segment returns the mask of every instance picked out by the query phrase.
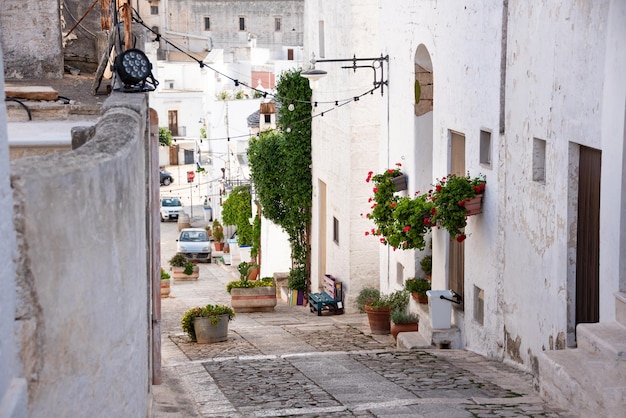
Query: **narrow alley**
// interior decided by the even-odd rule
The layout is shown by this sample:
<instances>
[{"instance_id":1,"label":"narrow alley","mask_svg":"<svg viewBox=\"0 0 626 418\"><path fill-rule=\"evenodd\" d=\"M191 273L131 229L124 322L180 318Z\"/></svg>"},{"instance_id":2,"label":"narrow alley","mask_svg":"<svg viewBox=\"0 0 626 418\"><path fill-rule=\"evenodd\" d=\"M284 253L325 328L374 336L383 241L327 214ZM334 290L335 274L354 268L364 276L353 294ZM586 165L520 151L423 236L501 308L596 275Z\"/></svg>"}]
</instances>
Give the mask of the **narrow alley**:
<instances>
[{"instance_id":1,"label":"narrow alley","mask_svg":"<svg viewBox=\"0 0 626 418\"><path fill-rule=\"evenodd\" d=\"M229 326L228 342L209 344L190 343L179 322L186 309L211 303L230 304L230 297L225 288L227 282L238 278L236 266L200 264L199 281L172 282L170 298L162 298L162 385L154 386L152 417L157 418L180 417L273 417L277 416L326 417L574 417L571 413L555 409L544 403L533 389L532 377L506 365L463 350L398 350L391 335L371 335L365 314L324 315L318 316L302 306L291 306L280 300L274 312L238 314ZM176 252L177 223L161 223L161 258L166 269L168 259ZM202 218L193 217L192 226L204 226Z\"/></svg>"}]
</instances>

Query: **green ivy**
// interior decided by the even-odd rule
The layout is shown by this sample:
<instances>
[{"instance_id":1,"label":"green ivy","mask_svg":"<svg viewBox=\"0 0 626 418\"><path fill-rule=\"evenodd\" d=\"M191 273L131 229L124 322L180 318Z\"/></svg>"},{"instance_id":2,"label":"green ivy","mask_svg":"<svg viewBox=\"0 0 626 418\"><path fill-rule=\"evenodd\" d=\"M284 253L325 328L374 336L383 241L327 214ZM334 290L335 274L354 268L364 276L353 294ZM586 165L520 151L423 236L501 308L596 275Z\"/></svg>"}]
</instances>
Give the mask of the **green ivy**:
<instances>
[{"instance_id":1,"label":"green ivy","mask_svg":"<svg viewBox=\"0 0 626 418\"><path fill-rule=\"evenodd\" d=\"M282 75L276 86L277 94L280 101L277 122L281 130L263 132L256 138L250 140L248 151L252 178L259 201L262 205L265 217L282 227L288 235L292 252L291 257L295 269L304 268L305 276L304 291L308 282L309 229L311 218L312 195L311 158L311 106L310 102L311 92L307 80L300 76L300 70L289 70Z\"/></svg>"},{"instance_id":2,"label":"green ivy","mask_svg":"<svg viewBox=\"0 0 626 418\"><path fill-rule=\"evenodd\" d=\"M248 245L252 245L253 241L253 231L249 219L252 213L250 186L236 186L223 204L222 218L225 225L233 225L237 227L237 238L239 246Z\"/></svg>"}]
</instances>

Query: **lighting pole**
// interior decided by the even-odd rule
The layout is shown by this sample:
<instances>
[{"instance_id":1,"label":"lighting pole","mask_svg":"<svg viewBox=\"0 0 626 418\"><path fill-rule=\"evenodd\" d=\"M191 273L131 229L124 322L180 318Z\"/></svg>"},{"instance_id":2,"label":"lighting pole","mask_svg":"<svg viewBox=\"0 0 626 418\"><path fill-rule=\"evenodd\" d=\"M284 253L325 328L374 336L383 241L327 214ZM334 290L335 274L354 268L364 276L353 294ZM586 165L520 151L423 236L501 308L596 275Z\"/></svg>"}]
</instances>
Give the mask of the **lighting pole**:
<instances>
[{"instance_id":1,"label":"lighting pole","mask_svg":"<svg viewBox=\"0 0 626 418\"><path fill-rule=\"evenodd\" d=\"M358 58L354 55L352 58L342 59L326 59L316 60L314 53L311 61L311 69L301 72L301 76L308 79L311 88L313 90L318 80L325 76L327 72L323 70L315 69L315 63L332 62L350 62L353 64L349 66L342 66L343 69L352 69L355 73L358 68L371 68L374 72L374 79L373 84L375 89L379 87L381 88L381 96L384 95L384 86L388 85L388 79L385 81L383 62L389 63L389 55L370 58ZM368 65L357 65L357 62L362 62L369 61L372 63ZM378 77L377 70L380 70L380 77Z\"/></svg>"}]
</instances>

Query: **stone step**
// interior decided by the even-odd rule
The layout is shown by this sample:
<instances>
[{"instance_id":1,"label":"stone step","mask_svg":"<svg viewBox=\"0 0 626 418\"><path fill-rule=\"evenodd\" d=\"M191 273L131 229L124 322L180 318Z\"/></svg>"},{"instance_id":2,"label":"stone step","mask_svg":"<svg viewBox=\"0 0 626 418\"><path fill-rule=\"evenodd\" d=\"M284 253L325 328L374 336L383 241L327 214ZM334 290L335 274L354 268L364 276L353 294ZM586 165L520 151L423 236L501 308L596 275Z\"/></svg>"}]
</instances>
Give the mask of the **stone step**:
<instances>
[{"instance_id":1,"label":"stone step","mask_svg":"<svg viewBox=\"0 0 626 418\"><path fill-rule=\"evenodd\" d=\"M553 401L560 407L578 412L579 416L616 417L623 417L626 400L626 360L610 359L597 353L591 353L583 348L542 352L538 357L538 376L541 395L544 399Z\"/></svg>"},{"instance_id":2,"label":"stone step","mask_svg":"<svg viewBox=\"0 0 626 418\"><path fill-rule=\"evenodd\" d=\"M79 105L66 102L62 100L56 101L28 101L20 100L21 104L14 101L6 101L7 122L22 122L29 121L29 112L32 121L67 120L71 120L84 119L88 117L96 119L100 116L100 105Z\"/></svg>"},{"instance_id":3,"label":"stone step","mask_svg":"<svg viewBox=\"0 0 626 418\"><path fill-rule=\"evenodd\" d=\"M626 327L616 322L609 323L579 324L576 329L577 348L605 357L610 360L621 360L626 362Z\"/></svg>"},{"instance_id":4,"label":"stone step","mask_svg":"<svg viewBox=\"0 0 626 418\"><path fill-rule=\"evenodd\" d=\"M408 350L417 349L426 349L433 348L432 344L425 339L419 332L415 331L416 332L402 332L398 333L397 338L397 348L402 349Z\"/></svg>"}]
</instances>

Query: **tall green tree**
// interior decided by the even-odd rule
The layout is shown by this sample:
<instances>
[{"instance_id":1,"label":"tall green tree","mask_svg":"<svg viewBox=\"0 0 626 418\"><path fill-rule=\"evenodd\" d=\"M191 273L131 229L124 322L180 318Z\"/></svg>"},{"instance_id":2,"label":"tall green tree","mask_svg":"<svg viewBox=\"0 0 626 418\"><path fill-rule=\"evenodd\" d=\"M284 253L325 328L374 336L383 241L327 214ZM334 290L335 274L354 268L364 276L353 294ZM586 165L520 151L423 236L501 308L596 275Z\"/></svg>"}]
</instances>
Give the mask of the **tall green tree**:
<instances>
[{"instance_id":1,"label":"tall green tree","mask_svg":"<svg viewBox=\"0 0 626 418\"><path fill-rule=\"evenodd\" d=\"M164 146L171 146L172 142L172 135L171 131L167 128L163 127L159 127L159 143Z\"/></svg>"},{"instance_id":2,"label":"tall green tree","mask_svg":"<svg viewBox=\"0 0 626 418\"><path fill-rule=\"evenodd\" d=\"M279 104L277 121L280 131L266 131L251 140L248 149L248 154L251 170L251 177L265 216L284 229L289 236L292 252L293 274L299 274L306 270L307 284L310 271L310 248L309 237L312 199L311 156L311 91L307 80L300 76L300 70L292 70L282 74L276 87Z\"/></svg>"}]
</instances>

